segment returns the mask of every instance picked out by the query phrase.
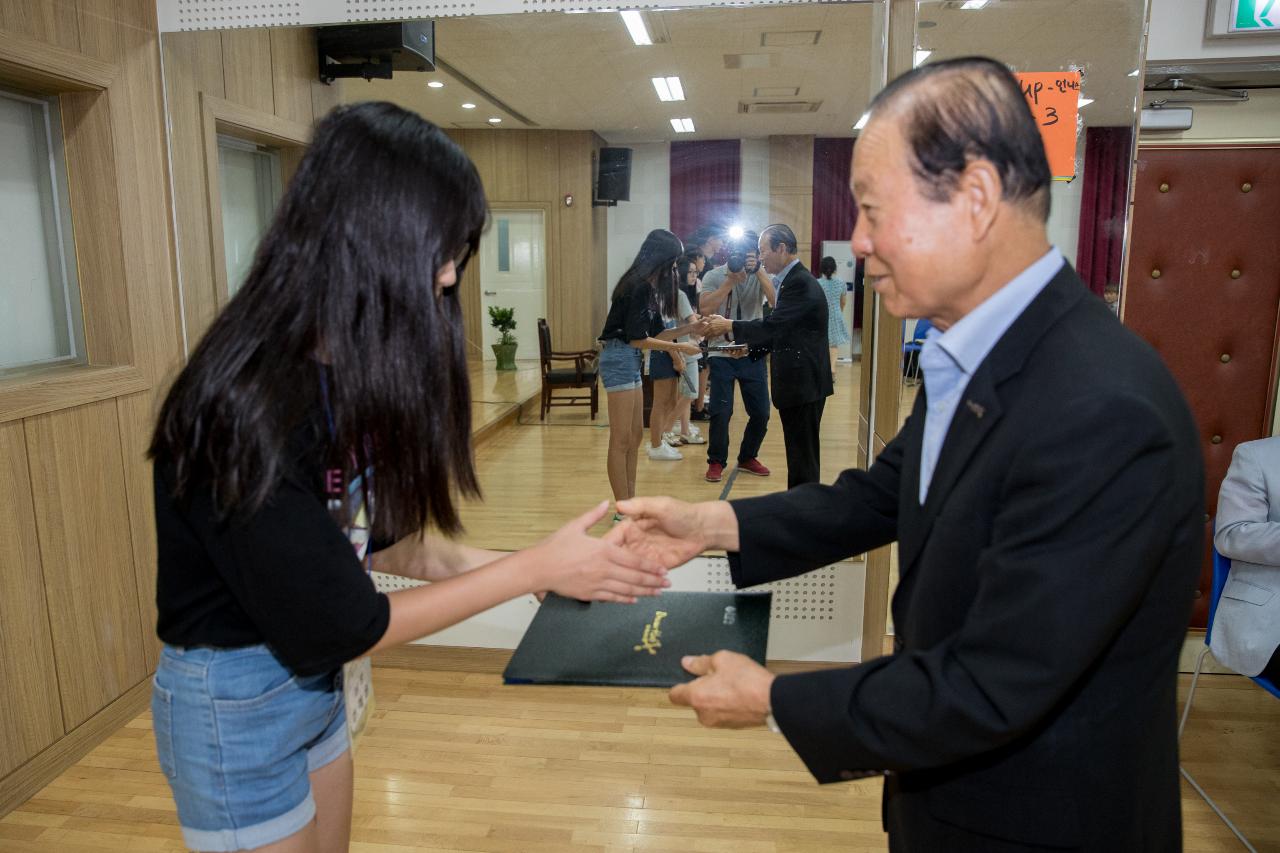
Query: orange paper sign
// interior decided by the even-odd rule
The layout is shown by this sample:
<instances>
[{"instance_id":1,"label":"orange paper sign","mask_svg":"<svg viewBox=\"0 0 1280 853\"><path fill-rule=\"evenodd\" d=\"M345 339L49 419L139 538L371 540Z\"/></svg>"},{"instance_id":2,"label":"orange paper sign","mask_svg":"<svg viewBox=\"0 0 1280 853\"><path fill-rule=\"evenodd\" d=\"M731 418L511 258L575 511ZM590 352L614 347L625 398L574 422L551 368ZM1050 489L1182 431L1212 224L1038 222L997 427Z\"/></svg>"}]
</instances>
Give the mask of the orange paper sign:
<instances>
[{"instance_id":1,"label":"orange paper sign","mask_svg":"<svg viewBox=\"0 0 1280 853\"><path fill-rule=\"evenodd\" d=\"M1029 72L1017 74L1025 96L1038 125L1045 147L1051 172L1055 178L1070 179L1076 175L1075 155L1077 136L1077 119L1081 80L1080 72Z\"/></svg>"}]
</instances>

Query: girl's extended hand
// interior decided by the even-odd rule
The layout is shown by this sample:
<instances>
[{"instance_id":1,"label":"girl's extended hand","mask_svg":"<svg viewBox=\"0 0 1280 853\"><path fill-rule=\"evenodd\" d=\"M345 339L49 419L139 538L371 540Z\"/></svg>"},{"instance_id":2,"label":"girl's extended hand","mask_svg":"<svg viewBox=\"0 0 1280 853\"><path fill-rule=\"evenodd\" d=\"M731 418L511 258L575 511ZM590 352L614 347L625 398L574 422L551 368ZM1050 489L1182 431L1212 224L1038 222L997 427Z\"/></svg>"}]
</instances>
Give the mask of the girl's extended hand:
<instances>
[{"instance_id":1,"label":"girl's extended hand","mask_svg":"<svg viewBox=\"0 0 1280 853\"><path fill-rule=\"evenodd\" d=\"M530 549L539 573L538 591L552 591L563 596L577 599L634 603L639 596L654 596L670 584L665 568L650 556L641 554L609 541L591 536L587 531L607 514L609 503L604 501L591 510L568 523Z\"/></svg>"}]
</instances>

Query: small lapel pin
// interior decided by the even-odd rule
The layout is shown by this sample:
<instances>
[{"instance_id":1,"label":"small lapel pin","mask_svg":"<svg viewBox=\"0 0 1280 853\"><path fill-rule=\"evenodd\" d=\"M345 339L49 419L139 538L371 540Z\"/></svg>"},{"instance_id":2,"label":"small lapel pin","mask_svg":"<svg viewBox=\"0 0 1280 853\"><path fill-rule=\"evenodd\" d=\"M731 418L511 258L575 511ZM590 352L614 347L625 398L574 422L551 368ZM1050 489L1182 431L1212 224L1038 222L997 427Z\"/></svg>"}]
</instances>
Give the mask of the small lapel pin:
<instances>
[{"instance_id":1,"label":"small lapel pin","mask_svg":"<svg viewBox=\"0 0 1280 853\"><path fill-rule=\"evenodd\" d=\"M985 407L972 400L966 400L966 406L977 418L981 419L985 413Z\"/></svg>"}]
</instances>

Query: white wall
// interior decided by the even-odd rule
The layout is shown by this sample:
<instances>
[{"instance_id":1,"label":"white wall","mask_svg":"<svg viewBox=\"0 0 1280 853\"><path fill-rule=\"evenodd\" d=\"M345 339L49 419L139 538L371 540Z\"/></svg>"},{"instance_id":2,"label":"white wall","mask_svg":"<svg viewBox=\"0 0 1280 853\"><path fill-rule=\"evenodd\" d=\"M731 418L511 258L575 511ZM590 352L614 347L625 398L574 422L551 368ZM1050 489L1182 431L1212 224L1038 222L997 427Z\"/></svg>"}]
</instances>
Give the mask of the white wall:
<instances>
[{"instance_id":1,"label":"white wall","mask_svg":"<svg viewBox=\"0 0 1280 853\"><path fill-rule=\"evenodd\" d=\"M646 235L655 228L670 228L669 182L670 178L669 145L665 142L628 145L632 150L630 199L607 209L607 246L608 256L606 290L606 304L621 276L629 267Z\"/></svg>"},{"instance_id":2,"label":"white wall","mask_svg":"<svg viewBox=\"0 0 1280 853\"><path fill-rule=\"evenodd\" d=\"M1147 54L1147 61L1174 61L1220 59L1235 59L1243 57L1275 57L1280 54L1280 35L1273 37L1248 37L1205 40L1205 13L1207 0L1151 0L1151 7ZM1228 0L1218 0L1223 7L1230 6Z\"/></svg>"}]
</instances>

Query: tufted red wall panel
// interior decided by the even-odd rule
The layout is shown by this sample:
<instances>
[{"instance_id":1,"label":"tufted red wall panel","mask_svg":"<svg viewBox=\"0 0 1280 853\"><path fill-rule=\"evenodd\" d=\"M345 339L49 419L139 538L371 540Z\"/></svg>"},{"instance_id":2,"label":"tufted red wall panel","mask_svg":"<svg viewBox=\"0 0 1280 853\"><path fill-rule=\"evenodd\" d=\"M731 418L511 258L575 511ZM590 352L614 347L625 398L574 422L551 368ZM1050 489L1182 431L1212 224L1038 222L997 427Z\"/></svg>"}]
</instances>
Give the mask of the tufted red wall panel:
<instances>
[{"instance_id":1,"label":"tufted red wall panel","mask_svg":"<svg viewBox=\"0 0 1280 853\"><path fill-rule=\"evenodd\" d=\"M1140 148L1137 162L1131 245L1124 308L1124 322L1158 350L1185 392L1201 431L1206 473L1206 545L1200 585L1191 626L1205 627L1211 572L1211 519L1215 514L1218 491L1237 443L1269 435L1280 301L1280 147L1220 147L1216 148Z\"/></svg>"}]
</instances>

